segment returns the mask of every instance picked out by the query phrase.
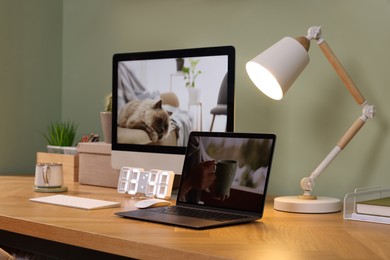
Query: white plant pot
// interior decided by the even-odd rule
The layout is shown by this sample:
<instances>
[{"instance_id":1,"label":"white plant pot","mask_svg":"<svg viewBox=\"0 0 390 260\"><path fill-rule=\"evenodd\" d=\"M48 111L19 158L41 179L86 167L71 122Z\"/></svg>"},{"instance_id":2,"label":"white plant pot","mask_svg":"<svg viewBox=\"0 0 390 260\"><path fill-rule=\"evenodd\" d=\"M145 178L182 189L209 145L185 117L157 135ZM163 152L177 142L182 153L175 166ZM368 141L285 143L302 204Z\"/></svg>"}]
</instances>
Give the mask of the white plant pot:
<instances>
[{"instance_id":1,"label":"white plant pot","mask_svg":"<svg viewBox=\"0 0 390 260\"><path fill-rule=\"evenodd\" d=\"M57 146L47 145L47 149L48 153L65 154L73 155L78 153L78 151L77 147L61 146Z\"/></svg>"},{"instance_id":2,"label":"white plant pot","mask_svg":"<svg viewBox=\"0 0 390 260\"><path fill-rule=\"evenodd\" d=\"M188 90L189 98L189 105L197 105L199 103L200 97L200 89L196 88L190 88L189 86Z\"/></svg>"}]
</instances>

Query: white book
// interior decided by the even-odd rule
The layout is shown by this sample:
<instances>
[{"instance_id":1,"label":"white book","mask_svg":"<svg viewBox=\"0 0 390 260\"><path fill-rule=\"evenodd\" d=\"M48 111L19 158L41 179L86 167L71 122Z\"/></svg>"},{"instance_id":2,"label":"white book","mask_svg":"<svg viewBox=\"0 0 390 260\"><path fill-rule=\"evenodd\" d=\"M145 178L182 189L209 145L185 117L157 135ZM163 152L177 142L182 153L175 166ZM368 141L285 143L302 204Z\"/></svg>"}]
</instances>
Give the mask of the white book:
<instances>
[{"instance_id":1,"label":"white book","mask_svg":"<svg viewBox=\"0 0 390 260\"><path fill-rule=\"evenodd\" d=\"M381 216L390 217L390 197L384 197L386 198L382 198L364 201L358 202L356 204L356 212L360 214L364 214Z\"/></svg>"}]
</instances>

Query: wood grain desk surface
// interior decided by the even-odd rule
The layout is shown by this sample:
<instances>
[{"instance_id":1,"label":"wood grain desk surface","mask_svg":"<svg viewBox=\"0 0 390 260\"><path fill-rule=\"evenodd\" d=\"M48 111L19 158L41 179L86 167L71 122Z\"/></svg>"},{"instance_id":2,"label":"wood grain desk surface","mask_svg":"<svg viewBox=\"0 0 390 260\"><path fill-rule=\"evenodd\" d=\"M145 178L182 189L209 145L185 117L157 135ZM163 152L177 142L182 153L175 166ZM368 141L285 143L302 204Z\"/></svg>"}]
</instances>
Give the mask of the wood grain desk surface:
<instances>
[{"instance_id":1,"label":"wood grain desk surface","mask_svg":"<svg viewBox=\"0 0 390 260\"><path fill-rule=\"evenodd\" d=\"M83 185L76 183L67 183L68 192L62 194L121 202L121 208L102 209L89 211L59 206L30 202L30 198L51 195L47 193L38 193L33 191L33 177L0 176L0 229L67 244L135 258L150 259L287 259L390 259L390 225L377 224L343 220L342 213L313 215L307 214L294 214L274 211L271 199L267 204L262 220L252 223L200 231L121 218L114 215L114 212L133 209L135 201L127 195L117 193L116 189Z\"/></svg>"}]
</instances>

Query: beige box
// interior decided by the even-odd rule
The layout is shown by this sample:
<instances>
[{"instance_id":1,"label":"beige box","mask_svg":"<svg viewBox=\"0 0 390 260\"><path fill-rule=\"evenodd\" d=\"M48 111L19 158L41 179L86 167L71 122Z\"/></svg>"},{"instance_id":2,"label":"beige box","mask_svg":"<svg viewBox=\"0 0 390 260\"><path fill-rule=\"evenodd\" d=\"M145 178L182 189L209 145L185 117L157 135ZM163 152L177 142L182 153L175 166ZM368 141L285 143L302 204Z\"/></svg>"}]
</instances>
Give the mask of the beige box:
<instances>
[{"instance_id":1,"label":"beige box","mask_svg":"<svg viewBox=\"0 0 390 260\"><path fill-rule=\"evenodd\" d=\"M116 188L118 184L118 181L120 170L113 169L111 166L111 144L102 142L97 142L95 143L79 143L78 151L79 153L79 182L82 184L110 187Z\"/></svg>"},{"instance_id":2,"label":"beige box","mask_svg":"<svg viewBox=\"0 0 390 260\"><path fill-rule=\"evenodd\" d=\"M60 154L52 153L38 152L37 154L36 163L60 163L63 165L64 181L65 183L70 182L78 182L79 178L79 157L78 155L74 155Z\"/></svg>"}]
</instances>

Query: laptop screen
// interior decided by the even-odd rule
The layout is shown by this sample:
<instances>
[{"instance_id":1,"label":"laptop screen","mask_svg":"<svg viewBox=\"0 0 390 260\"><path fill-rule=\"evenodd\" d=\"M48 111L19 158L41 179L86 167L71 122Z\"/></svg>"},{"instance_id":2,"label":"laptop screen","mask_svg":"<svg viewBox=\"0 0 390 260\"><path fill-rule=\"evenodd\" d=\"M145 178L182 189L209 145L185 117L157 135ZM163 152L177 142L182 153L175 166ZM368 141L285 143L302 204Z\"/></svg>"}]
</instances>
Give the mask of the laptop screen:
<instances>
[{"instance_id":1,"label":"laptop screen","mask_svg":"<svg viewBox=\"0 0 390 260\"><path fill-rule=\"evenodd\" d=\"M178 196L177 205L192 204L202 206L216 207L226 209L251 212L256 213L262 213L264 204L276 137L273 134L225 133L192 132L189 138Z\"/></svg>"}]
</instances>

